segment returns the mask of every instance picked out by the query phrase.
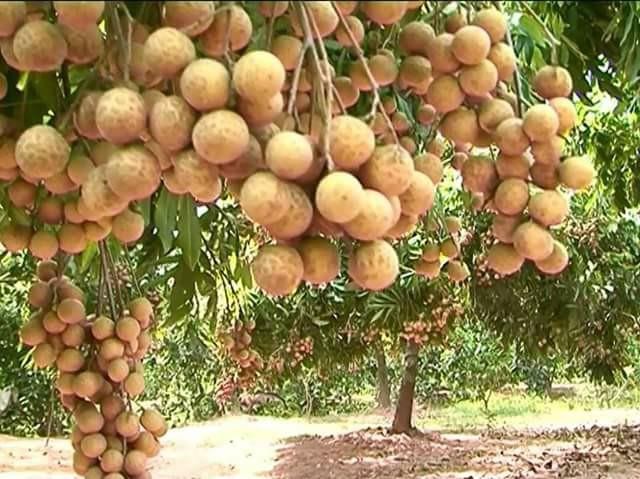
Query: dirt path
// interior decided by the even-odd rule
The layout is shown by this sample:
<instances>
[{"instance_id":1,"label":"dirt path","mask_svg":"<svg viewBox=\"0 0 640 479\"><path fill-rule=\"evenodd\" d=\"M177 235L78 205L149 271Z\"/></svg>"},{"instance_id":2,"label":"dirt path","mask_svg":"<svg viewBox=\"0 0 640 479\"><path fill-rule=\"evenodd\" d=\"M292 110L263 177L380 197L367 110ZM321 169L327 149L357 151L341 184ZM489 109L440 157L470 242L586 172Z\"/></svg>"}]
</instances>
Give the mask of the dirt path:
<instances>
[{"instance_id":1,"label":"dirt path","mask_svg":"<svg viewBox=\"0 0 640 479\"><path fill-rule=\"evenodd\" d=\"M380 478L427 479L477 479L482 478L509 479L582 478L640 479L640 427L619 425L626 420L640 419L639 411L593 411L589 422L580 421L581 430L550 428L550 424L534 424L535 429L497 430L489 433L457 435L435 432L414 437L389 436L381 426L390 420L383 416L361 416L309 422L302 419L279 419L245 416L229 417L211 422L173 430L164 438L161 456L152 462L153 477L157 479L357 479ZM72 452L67 440L52 440L48 448L44 449L44 440L21 440L0 435L0 479L74 479L69 463ZM566 416L566 424L576 426L577 420ZM596 420L600 425L591 427Z\"/></svg>"}]
</instances>

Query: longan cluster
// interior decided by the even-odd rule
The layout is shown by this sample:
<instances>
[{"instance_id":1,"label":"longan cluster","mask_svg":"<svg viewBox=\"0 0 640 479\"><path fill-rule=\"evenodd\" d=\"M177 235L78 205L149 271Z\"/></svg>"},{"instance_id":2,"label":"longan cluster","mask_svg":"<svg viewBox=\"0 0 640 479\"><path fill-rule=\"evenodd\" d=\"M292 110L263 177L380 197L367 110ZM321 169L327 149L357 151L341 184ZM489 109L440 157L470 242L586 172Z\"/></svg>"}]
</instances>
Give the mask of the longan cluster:
<instances>
[{"instance_id":1,"label":"longan cluster","mask_svg":"<svg viewBox=\"0 0 640 479\"><path fill-rule=\"evenodd\" d=\"M307 336L307 337L298 339L290 344L285 348L285 351L292 356L290 364L291 367L294 368L308 357L313 354L313 344L314 346L313 338Z\"/></svg>"},{"instance_id":2,"label":"longan cluster","mask_svg":"<svg viewBox=\"0 0 640 479\"><path fill-rule=\"evenodd\" d=\"M257 375L264 367L264 361L258 352L250 346L252 342L252 333L255 328L255 323L251 321L244 323L238 323L222 335L222 341L226 352L239 369L238 376L238 386L243 388L250 387L255 381ZM230 389L229 385L226 389Z\"/></svg>"},{"instance_id":3,"label":"longan cluster","mask_svg":"<svg viewBox=\"0 0 640 479\"><path fill-rule=\"evenodd\" d=\"M368 328L362 335L362 342L366 345L370 345L374 343L379 340L381 336L381 332L379 329L375 328Z\"/></svg>"},{"instance_id":4,"label":"longan cluster","mask_svg":"<svg viewBox=\"0 0 640 479\"><path fill-rule=\"evenodd\" d=\"M58 266L54 261L43 261L37 266L37 280L29 290L29 302L37 311L21 329L21 339L24 344L33 347L33 361L38 368L55 367L58 373L55 385L62 403L73 414L74 424L71 439L74 448L73 467L76 473L88 479L142 479L151 477L147 470L147 460L158 454L160 446L157 439L167 433L167 427L159 412L146 408L140 416L132 410L131 400L144 392L144 378L141 360L150 347L151 339L148 330L154 315L151 305L145 298L133 299L124 315L116 321L104 315L87 315L85 297L82 291L59 273Z\"/></svg>"},{"instance_id":5,"label":"longan cluster","mask_svg":"<svg viewBox=\"0 0 640 479\"><path fill-rule=\"evenodd\" d=\"M400 335L405 341L414 343L419 346L427 344L433 344L444 340L448 326L457 318L461 316L464 312L463 305L455 301L444 298L430 310L430 318L426 319L423 314L418 320L407 322L403 325L403 331ZM430 299L432 303L433 298Z\"/></svg>"}]
</instances>

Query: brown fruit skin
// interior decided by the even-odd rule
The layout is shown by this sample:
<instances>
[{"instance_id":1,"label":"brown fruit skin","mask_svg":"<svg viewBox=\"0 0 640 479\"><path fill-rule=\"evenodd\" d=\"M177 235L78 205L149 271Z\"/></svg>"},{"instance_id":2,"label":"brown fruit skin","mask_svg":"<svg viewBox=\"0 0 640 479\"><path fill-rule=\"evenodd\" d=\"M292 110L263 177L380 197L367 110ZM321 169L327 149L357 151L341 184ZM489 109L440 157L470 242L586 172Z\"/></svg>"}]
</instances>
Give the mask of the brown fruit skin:
<instances>
[{"instance_id":1,"label":"brown fruit skin","mask_svg":"<svg viewBox=\"0 0 640 479\"><path fill-rule=\"evenodd\" d=\"M399 71L394 58L382 53L380 53L371 57L368 61L368 66L374 78L379 86L387 86L392 84L398 78Z\"/></svg>"},{"instance_id":2,"label":"brown fruit skin","mask_svg":"<svg viewBox=\"0 0 640 479\"><path fill-rule=\"evenodd\" d=\"M566 97L570 96L573 88L573 84L572 79L569 73L565 68L557 66L546 65L539 70L534 77L533 84L534 89L542 98L549 99L557 97Z\"/></svg>"},{"instance_id":3,"label":"brown fruit skin","mask_svg":"<svg viewBox=\"0 0 640 479\"><path fill-rule=\"evenodd\" d=\"M451 48L453 53L459 62L466 65L477 65L483 60L487 58L491 45L491 40L487 32L478 26L471 25L467 25L458 30L453 37Z\"/></svg>"},{"instance_id":4,"label":"brown fruit skin","mask_svg":"<svg viewBox=\"0 0 640 479\"><path fill-rule=\"evenodd\" d=\"M550 256L542 260L535 262L535 266L543 273L551 275L555 275L560 273L568 266L569 260L569 256L566 247L557 241L554 241L553 251Z\"/></svg>"},{"instance_id":5,"label":"brown fruit skin","mask_svg":"<svg viewBox=\"0 0 640 479\"><path fill-rule=\"evenodd\" d=\"M124 477L118 474L112 474L123 469L124 462L124 457L122 452L112 449L108 449L102 456L100 460L101 469L106 473L112 473L106 475L105 478L116 475L117 476L109 479L119 479Z\"/></svg>"},{"instance_id":6,"label":"brown fruit skin","mask_svg":"<svg viewBox=\"0 0 640 479\"><path fill-rule=\"evenodd\" d=\"M537 164L552 165L558 165L563 154L565 142L563 138L559 136L553 136L550 141L544 142L533 142L531 145L531 153Z\"/></svg>"},{"instance_id":7,"label":"brown fruit skin","mask_svg":"<svg viewBox=\"0 0 640 479\"><path fill-rule=\"evenodd\" d=\"M567 158L563 161L561 163L558 168L559 179L564 185L573 190L582 190L588 188L594 180L596 173L593 165L589 158L585 156L576 156Z\"/></svg>"},{"instance_id":8,"label":"brown fruit skin","mask_svg":"<svg viewBox=\"0 0 640 479\"><path fill-rule=\"evenodd\" d=\"M276 134L267 144L265 151L265 162L271 171L281 178L293 180L301 176L310 168L313 161L314 154L312 146L306 137L298 133L287 131L283 131Z\"/></svg>"},{"instance_id":9,"label":"brown fruit skin","mask_svg":"<svg viewBox=\"0 0 640 479\"><path fill-rule=\"evenodd\" d=\"M196 117L195 113L186 101L181 97L173 95L162 98L155 103L149 114L149 130L152 136L157 143L168 152L175 152L183 149L189 145L191 141L191 132L196 121Z\"/></svg>"},{"instance_id":10,"label":"brown fruit skin","mask_svg":"<svg viewBox=\"0 0 640 479\"><path fill-rule=\"evenodd\" d=\"M497 210L504 215L513 216L522 213L527 206L529 199L529 194L528 185L525 180L516 178L510 178L501 182L495 192L493 199L494 204Z\"/></svg>"},{"instance_id":11,"label":"brown fruit skin","mask_svg":"<svg viewBox=\"0 0 640 479\"><path fill-rule=\"evenodd\" d=\"M158 442L152 434L146 431L143 431L138 439L133 443L133 447L138 450L144 453L146 457L150 457L149 458L157 456L160 450L160 446Z\"/></svg>"},{"instance_id":12,"label":"brown fruit skin","mask_svg":"<svg viewBox=\"0 0 640 479\"><path fill-rule=\"evenodd\" d=\"M530 145L530 141L523 128L523 121L518 118L508 118L499 124L495 132L495 140L502 153L511 156L518 156L523 154Z\"/></svg>"},{"instance_id":13,"label":"brown fruit skin","mask_svg":"<svg viewBox=\"0 0 640 479\"><path fill-rule=\"evenodd\" d=\"M43 327L41 318L34 316L28 322L24 324L20 330L20 338L22 343L28 346L36 346L45 343L47 339L47 332Z\"/></svg>"},{"instance_id":14,"label":"brown fruit skin","mask_svg":"<svg viewBox=\"0 0 640 479\"><path fill-rule=\"evenodd\" d=\"M442 135L457 144L475 143L479 135L479 129L476 112L472 109L464 107L460 107L455 110L450 112L445 115L440 125L439 129Z\"/></svg>"},{"instance_id":15,"label":"brown fruit skin","mask_svg":"<svg viewBox=\"0 0 640 479\"><path fill-rule=\"evenodd\" d=\"M249 129L243 118L235 112L228 110L219 110L203 115L195 124L192 134L192 140L195 151L204 159L213 164L223 164L232 162L245 152L249 144Z\"/></svg>"},{"instance_id":16,"label":"brown fruit skin","mask_svg":"<svg viewBox=\"0 0 640 479\"><path fill-rule=\"evenodd\" d=\"M67 44L58 26L42 20L37 20L28 22L18 29L13 38L13 52L17 60L22 68L27 71L46 72L57 70L63 63L67 55Z\"/></svg>"},{"instance_id":17,"label":"brown fruit skin","mask_svg":"<svg viewBox=\"0 0 640 479\"><path fill-rule=\"evenodd\" d=\"M67 174L70 180L75 184L79 186L85 183L90 173L96 167L91 159L83 154L72 153L67 167Z\"/></svg>"},{"instance_id":18,"label":"brown fruit skin","mask_svg":"<svg viewBox=\"0 0 640 479\"><path fill-rule=\"evenodd\" d=\"M319 237L311 237L303 239L298 245L297 249L303 262L303 270L304 268L303 280L311 284L323 284L328 283L337 277L340 271L340 259L337 248L327 239Z\"/></svg>"},{"instance_id":19,"label":"brown fruit skin","mask_svg":"<svg viewBox=\"0 0 640 479\"><path fill-rule=\"evenodd\" d=\"M26 2L22 1L14 1L10 2L0 2L0 37L11 37L21 24L25 21L27 12Z\"/></svg>"},{"instance_id":20,"label":"brown fruit skin","mask_svg":"<svg viewBox=\"0 0 640 479\"><path fill-rule=\"evenodd\" d=\"M516 69L517 61L513 48L502 42L500 42L493 45L490 50L488 56L488 60L492 62L495 65L498 72L498 79L501 81L509 81L512 79Z\"/></svg>"},{"instance_id":21,"label":"brown fruit skin","mask_svg":"<svg viewBox=\"0 0 640 479\"><path fill-rule=\"evenodd\" d=\"M346 172L337 171L328 174L319 182L315 195L315 201L316 207L321 215L328 220L335 223L346 223L354 219L361 211L364 205L365 199L365 195L362 185L355 176Z\"/></svg>"},{"instance_id":22,"label":"brown fruit skin","mask_svg":"<svg viewBox=\"0 0 640 479\"><path fill-rule=\"evenodd\" d=\"M245 179L257 171L267 169L264 161L262 148L259 142L254 136L250 136L249 145L248 150L233 162L218 166L220 175L228 179L235 180Z\"/></svg>"},{"instance_id":23,"label":"brown fruit skin","mask_svg":"<svg viewBox=\"0 0 640 479\"><path fill-rule=\"evenodd\" d=\"M0 170L9 170L13 169L17 167L15 156L16 141L10 138L2 138L0 141Z\"/></svg>"},{"instance_id":24,"label":"brown fruit skin","mask_svg":"<svg viewBox=\"0 0 640 479\"><path fill-rule=\"evenodd\" d=\"M81 253L86 249L87 243L86 235L82 226L70 223L66 223L61 226L58 232L58 238L60 250L72 255Z\"/></svg>"},{"instance_id":25,"label":"brown fruit skin","mask_svg":"<svg viewBox=\"0 0 640 479\"><path fill-rule=\"evenodd\" d=\"M259 287L268 294L275 296L285 296L291 294L296 290L302 279L304 272L304 266L301 258L298 252L292 247L281 245L266 245L261 247L251 264L251 269L254 279Z\"/></svg>"},{"instance_id":26,"label":"brown fruit skin","mask_svg":"<svg viewBox=\"0 0 640 479\"><path fill-rule=\"evenodd\" d=\"M462 7L448 16L445 22L445 31L448 33L454 34L463 27L468 24L466 14L468 13Z\"/></svg>"},{"instance_id":27,"label":"brown fruit skin","mask_svg":"<svg viewBox=\"0 0 640 479\"><path fill-rule=\"evenodd\" d=\"M569 204L567 198L562 194L555 190L546 190L533 195L530 201L528 208L529 214L534 220L544 226L549 226L561 224L566 218L569 212Z\"/></svg>"},{"instance_id":28,"label":"brown fruit skin","mask_svg":"<svg viewBox=\"0 0 640 479\"><path fill-rule=\"evenodd\" d=\"M374 188L388 196L396 196L402 194L410 186L412 174L415 169L413 161L411 157L405 149L398 145L393 144L382 146L375 148L372 156L363 166L360 171L360 175L363 180L363 185Z\"/></svg>"},{"instance_id":29,"label":"brown fruit skin","mask_svg":"<svg viewBox=\"0 0 640 479\"><path fill-rule=\"evenodd\" d=\"M355 16L347 16L345 20L353 36L356 45L361 45L365 35L365 30L363 25L359 18ZM344 47L352 47L354 44L346 29L341 25L339 25L335 32L336 40Z\"/></svg>"},{"instance_id":30,"label":"brown fruit skin","mask_svg":"<svg viewBox=\"0 0 640 479\"><path fill-rule=\"evenodd\" d=\"M335 117L331 120L330 139L330 151L332 159L339 168L347 170L356 170L370 158L374 151L375 147L375 138L373 133L369 126L361 120L352 116L346 115L340 115Z\"/></svg>"},{"instance_id":31,"label":"brown fruit skin","mask_svg":"<svg viewBox=\"0 0 640 479\"><path fill-rule=\"evenodd\" d=\"M279 35L274 38L272 42L271 49L272 53L280 60L285 70L290 71L294 70L298 62L298 59L303 45L300 39L290 35Z\"/></svg>"},{"instance_id":32,"label":"brown fruit skin","mask_svg":"<svg viewBox=\"0 0 640 479\"><path fill-rule=\"evenodd\" d=\"M368 19L381 25L390 25L396 23L403 17L407 10L407 1L361 1L359 6Z\"/></svg>"},{"instance_id":33,"label":"brown fruit skin","mask_svg":"<svg viewBox=\"0 0 640 479\"><path fill-rule=\"evenodd\" d=\"M184 32L190 37L197 36L206 30L214 19L215 5L212 1L172 1L165 3L164 16L164 22L167 26L175 28Z\"/></svg>"},{"instance_id":34,"label":"brown fruit skin","mask_svg":"<svg viewBox=\"0 0 640 479\"><path fill-rule=\"evenodd\" d=\"M520 270L525 260L525 258L517 252L513 246L508 244L496 243L490 248L487 255L488 266L500 275L510 275Z\"/></svg>"},{"instance_id":35,"label":"brown fruit skin","mask_svg":"<svg viewBox=\"0 0 640 479\"><path fill-rule=\"evenodd\" d=\"M552 253L554 243L553 238L547 230L533 221L527 221L517 227L513 235L513 243L516 251L526 258L535 261L539 261L549 257Z\"/></svg>"},{"instance_id":36,"label":"brown fruit skin","mask_svg":"<svg viewBox=\"0 0 640 479\"><path fill-rule=\"evenodd\" d=\"M480 27L487 32L493 44L499 42L505 38L508 27L507 20L503 13L494 8L487 8L477 12L472 23Z\"/></svg>"},{"instance_id":37,"label":"brown fruit skin","mask_svg":"<svg viewBox=\"0 0 640 479\"><path fill-rule=\"evenodd\" d=\"M361 287L371 291L379 291L384 289L393 284L399 273L399 262L396 251L389 243L383 240L376 240L361 245L353 252L349 259L348 272L349 276Z\"/></svg>"},{"instance_id":38,"label":"brown fruit skin","mask_svg":"<svg viewBox=\"0 0 640 479\"><path fill-rule=\"evenodd\" d=\"M534 163L530 169L531 178L534 184L544 189L555 189L560 183L559 173L557 165L547 165L538 163Z\"/></svg>"},{"instance_id":39,"label":"brown fruit skin","mask_svg":"<svg viewBox=\"0 0 640 479\"><path fill-rule=\"evenodd\" d=\"M470 157L462 166L462 171L463 185L471 192L484 194L492 192L498 181L498 177L495 164L492 160L486 157L475 157Z\"/></svg>"},{"instance_id":40,"label":"brown fruit skin","mask_svg":"<svg viewBox=\"0 0 640 479\"><path fill-rule=\"evenodd\" d=\"M468 96L483 97L496 88L498 80L498 73L494 64L490 61L485 59L480 61L478 64L464 67L458 77L461 88Z\"/></svg>"},{"instance_id":41,"label":"brown fruit skin","mask_svg":"<svg viewBox=\"0 0 640 479\"><path fill-rule=\"evenodd\" d=\"M333 7L329 1L315 1L307 4L308 15L310 18L311 33L313 38L325 38L336 30L339 23L339 18ZM303 37L303 28L297 15L290 15L289 19L296 36ZM311 22L312 17L317 28L315 28Z\"/></svg>"},{"instance_id":42,"label":"brown fruit skin","mask_svg":"<svg viewBox=\"0 0 640 479\"><path fill-rule=\"evenodd\" d=\"M219 176L217 167L207 162L192 149L182 151L173 157L173 162L174 166L173 171L176 182L180 185L185 185L185 192L189 192L196 198L209 198L214 197L209 201L212 201L218 197L221 191L221 182Z\"/></svg>"},{"instance_id":43,"label":"brown fruit skin","mask_svg":"<svg viewBox=\"0 0 640 479\"><path fill-rule=\"evenodd\" d=\"M30 176L36 179L46 179L64 171L68 161L70 153L70 148L65 139L53 127L45 125L36 125L24 131L17 140L15 147L15 160L20 169Z\"/></svg>"},{"instance_id":44,"label":"brown fruit skin","mask_svg":"<svg viewBox=\"0 0 640 479\"><path fill-rule=\"evenodd\" d=\"M47 282L56 277L58 272L58 264L54 261L42 261L37 264L36 274L38 278L41 281Z\"/></svg>"},{"instance_id":45,"label":"brown fruit skin","mask_svg":"<svg viewBox=\"0 0 640 479\"><path fill-rule=\"evenodd\" d=\"M394 214L392 205L385 195L373 189L364 189L364 203L360 212L355 218L348 222L342 225L346 233L353 238L362 241L371 241L382 238L385 233L393 226L393 220Z\"/></svg>"},{"instance_id":46,"label":"brown fruit skin","mask_svg":"<svg viewBox=\"0 0 640 479\"><path fill-rule=\"evenodd\" d=\"M34 203L37 192L37 187L34 185L25 181L20 178L18 178L11 183L7 189L7 195L12 204L18 208L30 208Z\"/></svg>"},{"instance_id":47,"label":"brown fruit skin","mask_svg":"<svg viewBox=\"0 0 640 479\"><path fill-rule=\"evenodd\" d=\"M497 159L495 166L499 176L501 179L514 178L518 178L523 180L527 180L529 176L529 171L531 164L531 159L529 155L511 156L500 154Z\"/></svg>"},{"instance_id":48,"label":"brown fruit skin","mask_svg":"<svg viewBox=\"0 0 640 479\"><path fill-rule=\"evenodd\" d=\"M109 161L105 166L105 176L109 187L118 197L128 201L147 199L159 187L161 180L161 171L156 159L148 150L141 146L136 145L120 149L112 155Z\"/></svg>"},{"instance_id":49,"label":"brown fruit skin","mask_svg":"<svg viewBox=\"0 0 640 479\"><path fill-rule=\"evenodd\" d=\"M288 211L281 219L274 223L267 224L266 228L272 237L281 240L290 240L301 236L309 227L313 219L313 206L305 191L297 185L292 183L287 183L288 203Z\"/></svg>"},{"instance_id":50,"label":"brown fruit skin","mask_svg":"<svg viewBox=\"0 0 640 479\"><path fill-rule=\"evenodd\" d=\"M438 113L447 113L460 107L463 103L465 98L465 94L460 86L458 80L455 76L448 74L443 74L434 80L429 87L426 94L426 101L435 108Z\"/></svg>"},{"instance_id":51,"label":"brown fruit skin","mask_svg":"<svg viewBox=\"0 0 640 479\"><path fill-rule=\"evenodd\" d=\"M37 231L31 238L29 245L30 252L37 258L44 260L48 260L54 257L57 252L58 252L59 246L58 240L55 234L44 231Z\"/></svg>"},{"instance_id":52,"label":"brown fruit skin","mask_svg":"<svg viewBox=\"0 0 640 479\"><path fill-rule=\"evenodd\" d=\"M219 58L223 56L224 52L226 32L228 31L228 45L230 52L238 51L247 46L251 38L253 30L251 19L241 6L233 5L229 11L223 11L219 10L215 15L212 23L209 28L202 33L199 38L199 44L201 49L207 56Z\"/></svg>"},{"instance_id":53,"label":"brown fruit skin","mask_svg":"<svg viewBox=\"0 0 640 479\"><path fill-rule=\"evenodd\" d=\"M507 216L498 214L494 216L492 224L492 233L494 237L503 243L509 244L513 243L513 234L518 226L525 221L523 216Z\"/></svg>"},{"instance_id":54,"label":"brown fruit skin","mask_svg":"<svg viewBox=\"0 0 640 479\"><path fill-rule=\"evenodd\" d=\"M478 123L483 130L489 133L494 133L499 124L503 121L509 118L513 118L515 114L514 110L507 101L497 98L493 98L482 103L481 104L478 113Z\"/></svg>"},{"instance_id":55,"label":"brown fruit skin","mask_svg":"<svg viewBox=\"0 0 640 479\"><path fill-rule=\"evenodd\" d=\"M263 101L264 98L271 98L282 90L285 81L286 73L282 64L276 56L269 52L256 50L242 56L235 65L232 76L232 83L237 93L241 96L251 101L258 102Z\"/></svg>"},{"instance_id":56,"label":"brown fruit skin","mask_svg":"<svg viewBox=\"0 0 640 479\"><path fill-rule=\"evenodd\" d=\"M54 1L53 5L57 15L57 19L59 23L73 29L82 31L96 24L104 12L105 5L105 1Z\"/></svg>"},{"instance_id":57,"label":"brown fruit skin","mask_svg":"<svg viewBox=\"0 0 640 479\"><path fill-rule=\"evenodd\" d=\"M261 14L266 17L269 18L282 16L286 12L288 8L288 1L284 0L285 1L280 0L278 1L262 1L258 2L258 9ZM356 2L335 2L339 4L344 3L358 3Z\"/></svg>"},{"instance_id":58,"label":"brown fruit skin","mask_svg":"<svg viewBox=\"0 0 640 479\"><path fill-rule=\"evenodd\" d=\"M77 65L83 65L91 63L98 59L104 52L104 40L98 26L94 24L90 26L87 30L81 31L75 30L61 25L60 29L67 44L67 49L66 60Z\"/></svg>"},{"instance_id":59,"label":"brown fruit skin","mask_svg":"<svg viewBox=\"0 0 640 479\"><path fill-rule=\"evenodd\" d=\"M436 185L442 180L444 169L441 159L435 154L427 152L419 155L414 158L414 164L415 170L422 172L430 178L434 185Z\"/></svg>"},{"instance_id":60,"label":"brown fruit skin","mask_svg":"<svg viewBox=\"0 0 640 479\"><path fill-rule=\"evenodd\" d=\"M112 223L112 234L121 242L127 244L137 241L143 234L145 226L143 216L128 209L126 210L114 217Z\"/></svg>"},{"instance_id":61,"label":"brown fruit skin","mask_svg":"<svg viewBox=\"0 0 640 479\"><path fill-rule=\"evenodd\" d=\"M403 193L399 197L403 214L409 216L414 215L421 216L432 208L435 197L435 186L428 176L418 171L414 171L412 177L411 183L408 189Z\"/></svg>"},{"instance_id":62,"label":"brown fruit skin","mask_svg":"<svg viewBox=\"0 0 640 479\"><path fill-rule=\"evenodd\" d=\"M163 27L154 31L146 40L144 44L144 61L153 74L166 79L172 78L179 74L186 66L196 58L195 46L188 36L174 28L168 27Z\"/></svg>"},{"instance_id":63,"label":"brown fruit skin","mask_svg":"<svg viewBox=\"0 0 640 479\"><path fill-rule=\"evenodd\" d=\"M561 97L549 99L549 104L557 113L559 121L558 134L562 135L567 133L576 125L577 119L577 113L573 102L567 98Z\"/></svg>"},{"instance_id":64,"label":"brown fruit skin","mask_svg":"<svg viewBox=\"0 0 640 479\"><path fill-rule=\"evenodd\" d=\"M183 98L195 109L199 111L207 111L222 108L226 105L229 99L230 91L230 76L224 65L216 60L201 58L190 63L183 72L180 78L180 92Z\"/></svg>"},{"instance_id":65,"label":"brown fruit skin","mask_svg":"<svg viewBox=\"0 0 640 479\"><path fill-rule=\"evenodd\" d=\"M74 325L69 325L61 335L61 338L64 345L68 347L80 347L83 343L86 335L84 327L80 325L76 324Z\"/></svg>"},{"instance_id":66,"label":"brown fruit skin","mask_svg":"<svg viewBox=\"0 0 640 479\"><path fill-rule=\"evenodd\" d=\"M452 73L458 70L460 66L460 62L453 53L452 46L454 35L447 33L442 33L426 44L427 54L434 70L444 73Z\"/></svg>"},{"instance_id":67,"label":"brown fruit skin","mask_svg":"<svg viewBox=\"0 0 640 479\"><path fill-rule=\"evenodd\" d=\"M523 130L530 140L536 142L544 142L549 141L555 136L558 131L559 125L559 121L558 116L554 109L550 106L545 104L539 104L531 107L523 116Z\"/></svg>"},{"instance_id":68,"label":"brown fruit skin","mask_svg":"<svg viewBox=\"0 0 640 479\"><path fill-rule=\"evenodd\" d=\"M286 213L287 207L287 192L284 183L276 176L272 172L260 171L248 177L243 184L240 193L240 205L247 216L253 221L259 224L265 225L276 222L282 218Z\"/></svg>"},{"instance_id":69,"label":"brown fruit skin","mask_svg":"<svg viewBox=\"0 0 640 479\"><path fill-rule=\"evenodd\" d=\"M122 145L137 140L145 130L147 119L146 103L140 94L127 88L117 87L105 92L98 101L96 108L96 126L102 137L115 145Z\"/></svg>"}]
</instances>

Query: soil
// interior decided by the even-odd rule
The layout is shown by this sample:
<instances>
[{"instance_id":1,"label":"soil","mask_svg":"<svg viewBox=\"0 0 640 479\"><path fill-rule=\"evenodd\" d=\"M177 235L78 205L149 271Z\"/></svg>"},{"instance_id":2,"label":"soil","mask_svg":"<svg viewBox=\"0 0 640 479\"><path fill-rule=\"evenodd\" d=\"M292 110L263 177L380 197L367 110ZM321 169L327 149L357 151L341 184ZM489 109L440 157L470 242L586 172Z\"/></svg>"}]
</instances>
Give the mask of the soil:
<instances>
[{"instance_id":1,"label":"soil","mask_svg":"<svg viewBox=\"0 0 640 479\"><path fill-rule=\"evenodd\" d=\"M391 419L389 415L354 416L320 420L280 419L250 416L230 416L211 422L172 430L163 440L162 453L150 466L155 479L357 479L380 478L425 479L541 479L562 478L585 479L640 479L640 417L637 411L618 412L608 417L608 411L593 411L591 421L577 422L566 416L561 424L571 424L570 428L557 424L536 424L527 428L486 430L473 434L454 434L443 431L390 436L381 424L388 425ZM71 448L65 439L52 439L46 448L44 439L29 440L0 436L0 479L71 479L75 477L70 467ZM638 423L628 423L634 417Z\"/></svg>"}]
</instances>

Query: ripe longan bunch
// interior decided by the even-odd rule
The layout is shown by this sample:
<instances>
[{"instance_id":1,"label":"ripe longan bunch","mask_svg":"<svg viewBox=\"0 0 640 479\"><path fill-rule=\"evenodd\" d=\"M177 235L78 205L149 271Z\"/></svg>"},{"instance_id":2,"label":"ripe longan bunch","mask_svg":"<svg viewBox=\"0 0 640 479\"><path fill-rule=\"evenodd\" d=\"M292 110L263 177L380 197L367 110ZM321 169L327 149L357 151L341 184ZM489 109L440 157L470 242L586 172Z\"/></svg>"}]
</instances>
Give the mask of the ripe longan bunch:
<instances>
[{"instance_id":1,"label":"ripe longan bunch","mask_svg":"<svg viewBox=\"0 0 640 479\"><path fill-rule=\"evenodd\" d=\"M30 289L29 302L37 311L21 329L21 339L24 344L33 348L33 359L37 368L54 367L58 370L56 385L61 403L73 414L74 422L71 439L74 448L73 467L76 473L86 478L104 477L145 478L151 477L147 470L147 459L157 455L160 447L158 439L167 432L167 426L159 413L148 408L138 415L132 409L130 400L139 396L144 390L144 378L141 360L150 347L151 341L148 329L153 319L152 305L142 297L131 301L117 322L105 315L87 315L84 293L60 273L58 266L54 261L42 261L37 267L37 280Z\"/></svg>"},{"instance_id":2,"label":"ripe longan bunch","mask_svg":"<svg viewBox=\"0 0 640 479\"><path fill-rule=\"evenodd\" d=\"M420 346L444 341L447 329L455 319L461 317L464 312L462 304L448 298L442 298L437 304L432 296L427 299L432 306L430 309L430 318L425 318L424 314L414 321L406 322L403 326L403 332L400 333L400 337L406 341Z\"/></svg>"},{"instance_id":3,"label":"ripe longan bunch","mask_svg":"<svg viewBox=\"0 0 640 479\"><path fill-rule=\"evenodd\" d=\"M226 332L222 334L222 339L226 352L238 369L237 382L233 380L234 388L231 388L231 382L223 383L221 391L222 396L233 393L237 387L244 388L251 387L255 381L257 375L264 367L264 361L258 352L250 346L252 342L252 333L255 328L255 323L250 321L245 323L238 323Z\"/></svg>"},{"instance_id":4,"label":"ripe longan bunch","mask_svg":"<svg viewBox=\"0 0 640 479\"><path fill-rule=\"evenodd\" d=\"M291 342L285 349L286 353L290 354L292 358L289 365L293 368L305 360L305 359L313 354L313 338L308 336L304 338L300 338L296 340Z\"/></svg>"}]
</instances>

